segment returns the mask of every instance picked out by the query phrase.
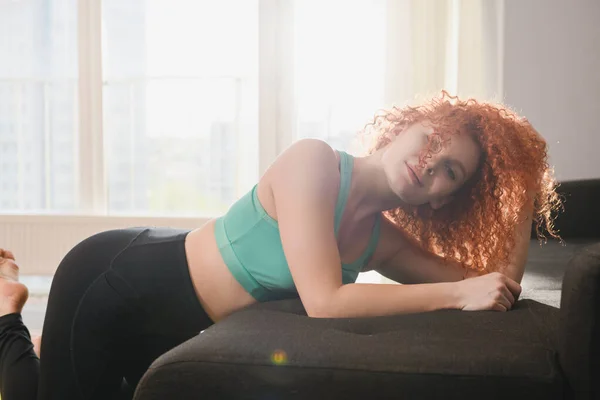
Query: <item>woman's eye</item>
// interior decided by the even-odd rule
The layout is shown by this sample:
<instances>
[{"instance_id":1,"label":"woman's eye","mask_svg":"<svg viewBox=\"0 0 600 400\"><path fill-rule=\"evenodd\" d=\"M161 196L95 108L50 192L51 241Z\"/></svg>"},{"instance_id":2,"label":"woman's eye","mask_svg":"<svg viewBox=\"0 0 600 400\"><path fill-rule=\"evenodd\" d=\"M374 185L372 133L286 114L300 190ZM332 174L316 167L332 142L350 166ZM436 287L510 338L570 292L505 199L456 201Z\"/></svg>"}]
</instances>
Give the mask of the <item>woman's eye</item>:
<instances>
[{"instance_id":1,"label":"woman's eye","mask_svg":"<svg viewBox=\"0 0 600 400\"><path fill-rule=\"evenodd\" d=\"M451 167L447 166L448 175L452 180L456 180L456 176L454 172Z\"/></svg>"}]
</instances>

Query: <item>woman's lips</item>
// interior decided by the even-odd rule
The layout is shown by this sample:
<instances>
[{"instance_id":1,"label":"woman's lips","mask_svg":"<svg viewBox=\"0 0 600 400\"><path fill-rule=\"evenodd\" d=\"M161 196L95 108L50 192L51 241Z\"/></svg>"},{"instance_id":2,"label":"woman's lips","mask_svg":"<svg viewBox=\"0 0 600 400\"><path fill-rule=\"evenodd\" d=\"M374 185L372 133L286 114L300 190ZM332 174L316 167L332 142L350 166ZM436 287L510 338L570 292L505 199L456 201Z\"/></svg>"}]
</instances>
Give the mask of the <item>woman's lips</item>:
<instances>
[{"instance_id":1,"label":"woman's lips","mask_svg":"<svg viewBox=\"0 0 600 400\"><path fill-rule=\"evenodd\" d=\"M412 182L417 185L421 187L422 186L421 182L418 177L414 171L409 165L409 164L405 162L408 172L408 174Z\"/></svg>"}]
</instances>

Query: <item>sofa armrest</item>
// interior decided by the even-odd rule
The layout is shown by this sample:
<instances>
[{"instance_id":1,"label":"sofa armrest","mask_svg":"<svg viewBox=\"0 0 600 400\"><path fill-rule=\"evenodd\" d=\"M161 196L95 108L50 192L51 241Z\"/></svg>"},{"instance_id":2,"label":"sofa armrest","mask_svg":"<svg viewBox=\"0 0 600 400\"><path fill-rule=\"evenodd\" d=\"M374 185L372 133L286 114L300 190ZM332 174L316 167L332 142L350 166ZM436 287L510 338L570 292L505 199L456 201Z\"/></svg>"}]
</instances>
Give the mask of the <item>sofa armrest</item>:
<instances>
[{"instance_id":1,"label":"sofa armrest","mask_svg":"<svg viewBox=\"0 0 600 400\"><path fill-rule=\"evenodd\" d=\"M570 260L563 279L560 309L559 344L559 360L568 382L569 398L582 399L596 399L600 398L600 343L600 242L583 248Z\"/></svg>"}]
</instances>

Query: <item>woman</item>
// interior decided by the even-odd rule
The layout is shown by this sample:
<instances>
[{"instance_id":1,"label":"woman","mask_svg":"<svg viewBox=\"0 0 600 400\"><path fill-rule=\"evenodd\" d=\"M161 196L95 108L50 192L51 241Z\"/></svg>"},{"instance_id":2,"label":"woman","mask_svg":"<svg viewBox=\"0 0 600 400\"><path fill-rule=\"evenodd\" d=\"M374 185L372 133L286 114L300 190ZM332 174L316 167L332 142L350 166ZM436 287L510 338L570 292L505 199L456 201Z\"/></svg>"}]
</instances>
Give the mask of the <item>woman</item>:
<instances>
[{"instance_id":1,"label":"woman","mask_svg":"<svg viewBox=\"0 0 600 400\"><path fill-rule=\"evenodd\" d=\"M418 107L397 108L379 115L364 130L375 135L375 144L367 156L355 158L318 140L301 140L282 153L261 178L257 185L225 214L192 231L157 228L137 228L105 232L84 240L66 255L54 276L45 321L39 360L19 315L28 295L25 287L18 282L13 254L5 251L0 286L0 384L3 399L102 399L132 396L124 388L134 387L153 359L228 315L255 302L299 296L310 318L366 317L447 309L508 311L518 299L533 218L554 237L551 213L560 205L548 165L546 143L527 121L500 105L461 100L445 93ZM354 284L359 271L375 270L405 285Z\"/></svg>"}]
</instances>

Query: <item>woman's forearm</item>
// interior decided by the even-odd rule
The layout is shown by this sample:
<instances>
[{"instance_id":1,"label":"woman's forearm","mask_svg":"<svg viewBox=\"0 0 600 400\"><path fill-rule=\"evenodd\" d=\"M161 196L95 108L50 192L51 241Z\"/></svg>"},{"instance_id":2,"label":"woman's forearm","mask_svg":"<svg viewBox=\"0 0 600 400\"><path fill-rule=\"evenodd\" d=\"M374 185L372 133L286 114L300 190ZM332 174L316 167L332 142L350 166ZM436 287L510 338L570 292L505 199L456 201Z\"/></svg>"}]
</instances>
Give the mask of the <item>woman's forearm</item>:
<instances>
[{"instance_id":1,"label":"woman's forearm","mask_svg":"<svg viewBox=\"0 0 600 400\"><path fill-rule=\"evenodd\" d=\"M314 317L331 318L358 317L368 317L415 313L432 311L442 309L453 309L459 307L459 300L455 282L441 282L443 283L401 285L393 284L365 284L359 283L343 285L335 294L328 306Z\"/></svg>"}]
</instances>

